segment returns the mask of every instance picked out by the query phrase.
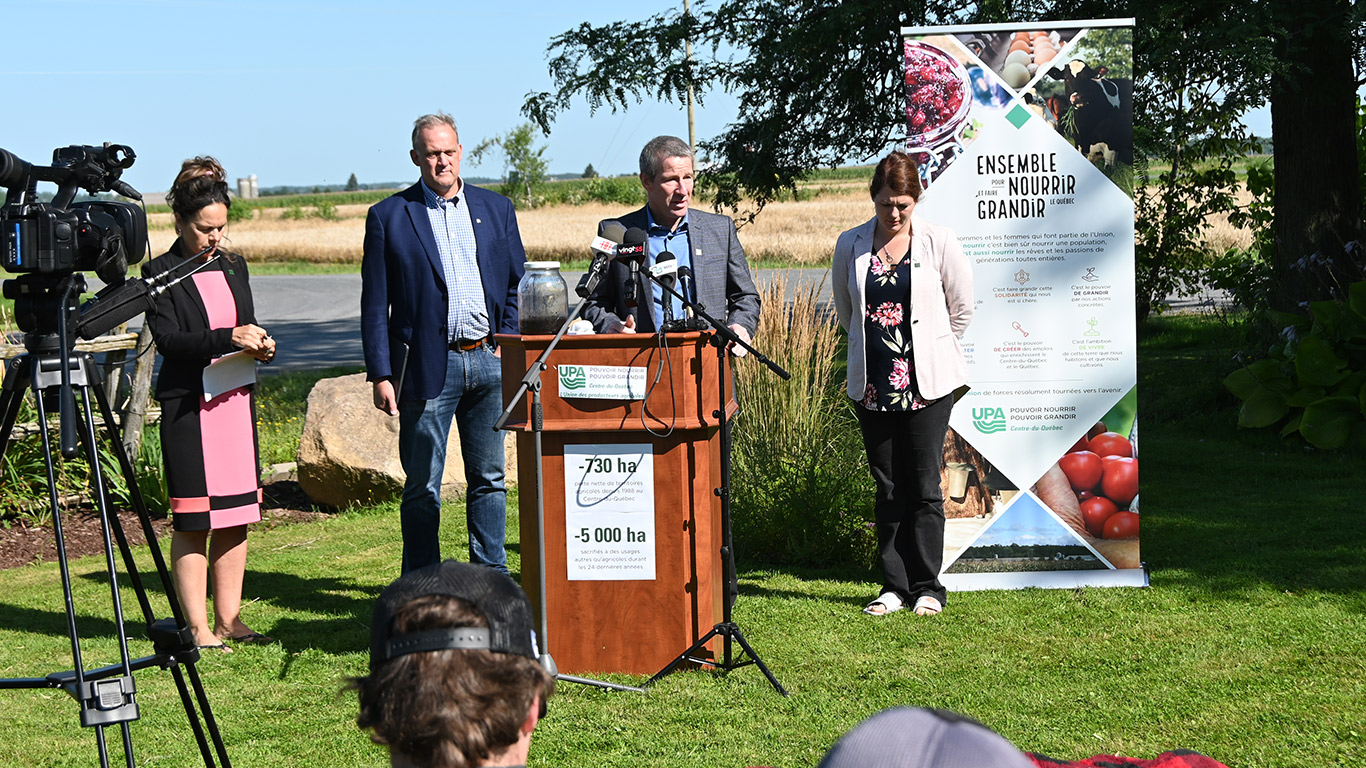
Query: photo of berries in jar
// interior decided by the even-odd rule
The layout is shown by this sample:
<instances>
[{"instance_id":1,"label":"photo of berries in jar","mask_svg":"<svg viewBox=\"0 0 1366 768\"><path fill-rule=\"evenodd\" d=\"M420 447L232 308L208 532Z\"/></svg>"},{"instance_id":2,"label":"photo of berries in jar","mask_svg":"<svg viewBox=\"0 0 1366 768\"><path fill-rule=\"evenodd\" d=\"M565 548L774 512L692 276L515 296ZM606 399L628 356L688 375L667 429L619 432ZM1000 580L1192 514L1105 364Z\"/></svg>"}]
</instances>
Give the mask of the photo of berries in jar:
<instances>
[{"instance_id":1,"label":"photo of berries in jar","mask_svg":"<svg viewBox=\"0 0 1366 768\"><path fill-rule=\"evenodd\" d=\"M907 101L908 146L914 148L933 148L942 141L951 140L964 125L972 102L969 94L967 73L962 63L942 48L921 40L906 40L905 45L905 82Z\"/></svg>"}]
</instances>

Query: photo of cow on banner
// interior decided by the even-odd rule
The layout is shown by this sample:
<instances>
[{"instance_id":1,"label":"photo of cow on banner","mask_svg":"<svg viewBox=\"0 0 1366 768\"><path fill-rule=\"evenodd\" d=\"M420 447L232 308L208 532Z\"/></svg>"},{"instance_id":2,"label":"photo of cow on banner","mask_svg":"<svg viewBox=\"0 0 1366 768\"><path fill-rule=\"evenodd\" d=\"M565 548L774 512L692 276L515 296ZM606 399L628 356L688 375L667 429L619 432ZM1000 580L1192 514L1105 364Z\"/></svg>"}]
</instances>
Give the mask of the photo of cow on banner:
<instances>
[{"instance_id":1,"label":"photo of cow on banner","mask_svg":"<svg viewBox=\"0 0 1366 768\"><path fill-rule=\"evenodd\" d=\"M946 524L942 581L951 590L1023 587L1142 586L1148 583L1139 552L1140 532L1134 274L1132 79L1132 19L903 29L908 150L921 162L925 215L955 231L976 277L976 318L961 340L971 388L953 412L946 442L943 478Z\"/></svg>"}]
</instances>

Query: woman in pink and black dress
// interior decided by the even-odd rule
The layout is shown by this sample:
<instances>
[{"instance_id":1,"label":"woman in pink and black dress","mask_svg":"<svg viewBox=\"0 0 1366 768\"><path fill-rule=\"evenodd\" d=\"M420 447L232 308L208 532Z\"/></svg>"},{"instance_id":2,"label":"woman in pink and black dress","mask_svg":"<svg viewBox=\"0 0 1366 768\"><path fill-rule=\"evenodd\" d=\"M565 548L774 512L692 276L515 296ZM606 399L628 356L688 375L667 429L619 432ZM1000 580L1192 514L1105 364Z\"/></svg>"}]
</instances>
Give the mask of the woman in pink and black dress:
<instances>
[{"instance_id":1,"label":"woman in pink and black dress","mask_svg":"<svg viewBox=\"0 0 1366 768\"><path fill-rule=\"evenodd\" d=\"M240 350L261 361L272 360L276 343L256 324L245 260L217 248L224 236L230 199L219 165L195 173L189 160L169 195L178 237L169 252L144 265L143 277L152 277L177 267L209 247L201 262L219 254L218 260L164 292L146 318L163 361L155 389L162 408L160 436L172 511L172 568L180 601L198 647L229 651L224 639L247 643L271 641L241 622L240 607L245 566L247 525L261 519L258 456L251 384L206 400L202 373L213 359ZM208 623L207 594L211 574L214 600L214 624Z\"/></svg>"},{"instance_id":2,"label":"woman in pink and black dress","mask_svg":"<svg viewBox=\"0 0 1366 768\"><path fill-rule=\"evenodd\" d=\"M875 512L878 551L883 573L882 592L863 609L866 614L883 615L909 606L921 616L940 613L946 603L946 591L938 578L943 560L945 517L940 486L944 443L956 391L966 386L967 368L958 342L971 320L974 305L971 266L952 231L912 215L922 191L916 162L906 153L892 152L878 164L870 188L875 217L839 236L833 258L832 289L838 320L848 333L847 392L853 400L876 489Z\"/></svg>"}]
</instances>

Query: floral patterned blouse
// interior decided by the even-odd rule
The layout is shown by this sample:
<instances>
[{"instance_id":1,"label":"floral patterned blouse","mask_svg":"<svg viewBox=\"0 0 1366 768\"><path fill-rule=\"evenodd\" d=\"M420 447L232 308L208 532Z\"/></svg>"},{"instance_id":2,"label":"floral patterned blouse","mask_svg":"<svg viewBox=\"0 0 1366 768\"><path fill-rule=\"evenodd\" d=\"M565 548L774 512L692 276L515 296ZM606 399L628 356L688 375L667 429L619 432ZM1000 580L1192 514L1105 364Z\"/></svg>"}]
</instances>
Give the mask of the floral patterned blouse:
<instances>
[{"instance_id":1,"label":"floral patterned blouse","mask_svg":"<svg viewBox=\"0 0 1366 768\"><path fill-rule=\"evenodd\" d=\"M910 303L911 259L908 253L896 267L889 267L874 253L866 280L865 361L868 383L860 405L870 410L885 411L901 411L916 410L928 406L916 390L910 326Z\"/></svg>"}]
</instances>

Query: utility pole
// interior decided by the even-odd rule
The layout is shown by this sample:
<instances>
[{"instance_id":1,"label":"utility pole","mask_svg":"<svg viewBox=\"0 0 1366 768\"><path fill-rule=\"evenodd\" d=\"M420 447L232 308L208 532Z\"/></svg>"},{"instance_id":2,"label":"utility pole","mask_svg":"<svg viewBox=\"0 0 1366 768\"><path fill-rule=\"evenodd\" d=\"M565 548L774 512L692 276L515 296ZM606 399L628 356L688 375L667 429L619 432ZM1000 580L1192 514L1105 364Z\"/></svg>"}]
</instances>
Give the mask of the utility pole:
<instances>
[{"instance_id":1,"label":"utility pole","mask_svg":"<svg viewBox=\"0 0 1366 768\"><path fill-rule=\"evenodd\" d=\"M694 89L692 79L692 58L691 33L685 40L685 58L689 71L689 78L687 88L687 113L689 144L695 155L697 145L695 131L694 104ZM690 16L690 0L684 0L685 15Z\"/></svg>"}]
</instances>

